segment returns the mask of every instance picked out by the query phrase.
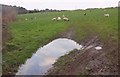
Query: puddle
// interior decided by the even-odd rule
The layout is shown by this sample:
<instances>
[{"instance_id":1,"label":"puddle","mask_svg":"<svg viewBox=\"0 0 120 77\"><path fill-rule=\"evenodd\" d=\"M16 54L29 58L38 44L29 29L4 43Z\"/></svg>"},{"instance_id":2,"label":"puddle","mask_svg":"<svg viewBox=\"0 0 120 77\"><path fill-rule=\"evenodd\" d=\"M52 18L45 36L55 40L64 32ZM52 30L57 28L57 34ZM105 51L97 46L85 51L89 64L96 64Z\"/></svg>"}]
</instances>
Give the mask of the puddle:
<instances>
[{"instance_id":1,"label":"puddle","mask_svg":"<svg viewBox=\"0 0 120 77\"><path fill-rule=\"evenodd\" d=\"M50 69L56 60L57 59L61 56L63 56L65 54L69 53L69 51L71 51L75 49L76 49L80 50L82 47L83 46L78 44L74 41L69 39L64 38L60 38L55 40L54 40L46 45L38 49L36 53L32 55L32 56L31 58L26 60L25 64L21 65L19 68L18 73L17 71L16 75L45 75L45 73L48 72L46 71Z\"/></svg>"}]
</instances>

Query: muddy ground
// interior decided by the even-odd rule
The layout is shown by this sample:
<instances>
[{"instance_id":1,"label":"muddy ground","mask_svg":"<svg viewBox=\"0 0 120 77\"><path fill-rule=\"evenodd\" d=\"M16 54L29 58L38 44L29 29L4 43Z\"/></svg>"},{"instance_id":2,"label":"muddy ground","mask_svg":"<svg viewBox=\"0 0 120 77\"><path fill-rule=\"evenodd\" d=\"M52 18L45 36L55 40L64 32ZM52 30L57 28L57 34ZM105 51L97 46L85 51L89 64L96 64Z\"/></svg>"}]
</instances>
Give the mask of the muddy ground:
<instances>
[{"instance_id":1,"label":"muddy ground","mask_svg":"<svg viewBox=\"0 0 120 77\"><path fill-rule=\"evenodd\" d=\"M115 40L106 38L105 40L101 40L97 35L98 34L93 33L88 29L86 27L84 32L88 33L87 34L84 38L84 39L77 41L78 43L83 45L84 46L82 50L76 50L72 51L72 54L70 54L63 56L59 59L58 60L55 64L52 65L55 66L48 71L48 75L118 75L118 64L119 66L118 61L118 42ZM75 29L74 27L70 27L70 28L63 32L59 34L56 38L67 38L75 40L77 40L74 38L75 34ZM100 50L96 50L95 47L97 46L101 46L103 48ZM62 59L62 61L65 61L62 64L60 63ZM68 61L69 59L73 59L69 61Z\"/></svg>"}]
</instances>

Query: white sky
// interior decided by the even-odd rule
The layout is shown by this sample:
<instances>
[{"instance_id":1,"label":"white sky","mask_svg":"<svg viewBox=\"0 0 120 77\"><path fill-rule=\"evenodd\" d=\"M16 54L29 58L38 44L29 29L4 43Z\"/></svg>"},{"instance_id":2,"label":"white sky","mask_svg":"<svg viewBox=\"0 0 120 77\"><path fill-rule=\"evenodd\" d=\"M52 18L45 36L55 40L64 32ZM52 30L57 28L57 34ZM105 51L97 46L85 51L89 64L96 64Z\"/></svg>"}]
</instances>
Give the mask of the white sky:
<instances>
[{"instance_id":1,"label":"white sky","mask_svg":"<svg viewBox=\"0 0 120 77\"><path fill-rule=\"evenodd\" d=\"M118 1L120 0L0 0L0 4L14 5L21 6L29 10L34 9L47 9L45 8L52 9L56 9L63 10L61 9L66 10L79 9L94 8L100 8L109 7L118 6Z\"/></svg>"}]
</instances>

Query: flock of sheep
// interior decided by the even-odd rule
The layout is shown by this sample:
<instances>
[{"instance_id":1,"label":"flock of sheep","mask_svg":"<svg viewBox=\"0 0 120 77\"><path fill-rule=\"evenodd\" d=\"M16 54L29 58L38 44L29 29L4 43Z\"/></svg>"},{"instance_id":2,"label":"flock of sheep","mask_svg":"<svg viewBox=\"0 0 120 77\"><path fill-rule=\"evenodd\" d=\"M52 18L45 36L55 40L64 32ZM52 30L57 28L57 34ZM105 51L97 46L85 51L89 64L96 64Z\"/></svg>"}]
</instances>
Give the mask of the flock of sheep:
<instances>
[{"instance_id":1,"label":"flock of sheep","mask_svg":"<svg viewBox=\"0 0 120 77\"><path fill-rule=\"evenodd\" d=\"M63 15L61 19L61 17L56 17L51 19L54 21L59 21L63 19L65 21L69 21L69 18L68 18ZM110 15L107 13L104 14L105 17L109 17ZM86 13L83 14L86 15Z\"/></svg>"},{"instance_id":2,"label":"flock of sheep","mask_svg":"<svg viewBox=\"0 0 120 77\"><path fill-rule=\"evenodd\" d=\"M61 16L63 17L58 16L60 17L55 17L51 19L54 21L59 21L64 20L65 21L69 21L69 18L64 15ZM106 14L105 12L104 17L109 17L111 15L107 13ZM36 19L38 18L36 17L32 18L31 19L31 20ZM87 15L87 13L84 13L84 15ZM28 20L26 17L25 20Z\"/></svg>"},{"instance_id":3,"label":"flock of sheep","mask_svg":"<svg viewBox=\"0 0 120 77\"><path fill-rule=\"evenodd\" d=\"M63 15L61 19L61 17L56 17L51 19L54 21L59 21L63 19L65 21L69 21L69 18L68 18Z\"/></svg>"}]
</instances>

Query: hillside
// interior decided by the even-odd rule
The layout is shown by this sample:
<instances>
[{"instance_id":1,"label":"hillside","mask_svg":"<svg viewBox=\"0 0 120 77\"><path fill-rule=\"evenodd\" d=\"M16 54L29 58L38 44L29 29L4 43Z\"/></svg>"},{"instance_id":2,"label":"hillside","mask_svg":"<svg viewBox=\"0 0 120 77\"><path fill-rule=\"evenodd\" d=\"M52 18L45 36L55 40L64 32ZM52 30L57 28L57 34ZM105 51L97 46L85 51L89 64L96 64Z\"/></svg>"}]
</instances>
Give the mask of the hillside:
<instances>
[{"instance_id":1,"label":"hillside","mask_svg":"<svg viewBox=\"0 0 120 77\"><path fill-rule=\"evenodd\" d=\"M69 11L55 12L45 12L29 14L19 15L17 16L16 21L9 24L9 29L13 38L8 42L6 44L6 49L4 50L3 57L3 74L6 75L10 74L11 75L15 74L17 72L20 65L25 63L26 59L31 57L33 53L35 53L38 48L43 46L50 42L50 41L55 39L58 38L68 38L74 40L80 44L84 45L85 47L84 49L80 51L76 50L70 51L72 52L67 55L63 56L54 64L53 65L54 67L47 73L50 74L54 74L75 75L73 74L82 75L99 75L97 74L107 75L109 74L114 75L118 74L118 69L117 71L118 63L118 35L118 8L108 8L104 9L98 9L78 10ZM62 16L63 14L68 17L71 21L52 21L51 19L55 17ZM94 48L94 44L96 46L102 46L102 50L98 51L97 52ZM105 18L104 14L109 12L110 16ZM90 46L93 45L93 47L86 49L86 48ZM83 14L86 13L86 15Z\"/></svg>"}]
</instances>

